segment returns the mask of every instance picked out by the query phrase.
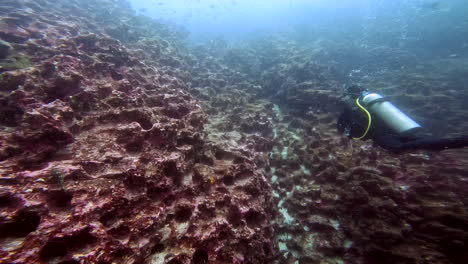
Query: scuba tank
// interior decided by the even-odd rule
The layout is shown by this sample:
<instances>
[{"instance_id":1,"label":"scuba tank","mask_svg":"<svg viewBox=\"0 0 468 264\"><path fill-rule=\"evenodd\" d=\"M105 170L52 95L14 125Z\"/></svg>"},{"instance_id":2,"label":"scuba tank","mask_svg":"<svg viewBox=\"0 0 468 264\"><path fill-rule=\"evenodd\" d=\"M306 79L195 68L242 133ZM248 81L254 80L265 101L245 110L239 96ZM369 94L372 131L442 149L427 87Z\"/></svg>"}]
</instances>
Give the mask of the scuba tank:
<instances>
[{"instance_id":1,"label":"scuba tank","mask_svg":"<svg viewBox=\"0 0 468 264\"><path fill-rule=\"evenodd\" d=\"M367 91L363 91L361 95L361 100L369 111L373 114L379 117L387 126L395 131L395 132L402 133L414 128L421 127L421 126L408 116L391 103L386 100L382 95L375 93L368 93Z\"/></svg>"}]
</instances>

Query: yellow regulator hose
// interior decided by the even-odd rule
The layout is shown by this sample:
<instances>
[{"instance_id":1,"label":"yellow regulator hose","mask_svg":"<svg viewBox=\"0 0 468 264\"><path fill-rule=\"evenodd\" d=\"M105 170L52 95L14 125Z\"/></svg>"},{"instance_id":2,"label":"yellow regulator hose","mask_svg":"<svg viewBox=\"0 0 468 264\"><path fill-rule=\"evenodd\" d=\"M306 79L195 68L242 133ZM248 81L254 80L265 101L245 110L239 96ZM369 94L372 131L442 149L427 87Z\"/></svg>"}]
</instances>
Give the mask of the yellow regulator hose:
<instances>
[{"instance_id":1,"label":"yellow regulator hose","mask_svg":"<svg viewBox=\"0 0 468 264\"><path fill-rule=\"evenodd\" d=\"M365 112L368 118L368 124L366 129L364 133L361 137L355 138L352 139L356 140L360 140L364 138L367 134L371 126L372 120L370 113L359 103L359 97L356 99L356 103L358 106L360 108Z\"/></svg>"}]
</instances>

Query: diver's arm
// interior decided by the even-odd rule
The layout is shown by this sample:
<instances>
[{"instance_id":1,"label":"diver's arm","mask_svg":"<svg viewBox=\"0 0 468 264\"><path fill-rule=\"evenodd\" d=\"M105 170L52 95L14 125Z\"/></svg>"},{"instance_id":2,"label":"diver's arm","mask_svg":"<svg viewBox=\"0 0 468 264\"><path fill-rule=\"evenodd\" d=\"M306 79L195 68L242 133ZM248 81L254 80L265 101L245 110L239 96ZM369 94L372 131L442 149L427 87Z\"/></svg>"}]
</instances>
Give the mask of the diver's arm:
<instances>
[{"instance_id":1,"label":"diver's arm","mask_svg":"<svg viewBox=\"0 0 468 264\"><path fill-rule=\"evenodd\" d=\"M341 133L345 133L348 138L356 138L362 136L366 128L363 124L367 124L367 120L363 120L362 116L359 116L360 112L348 106L343 109L338 118L337 123L337 130Z\"/></svg>"}]
</instances>

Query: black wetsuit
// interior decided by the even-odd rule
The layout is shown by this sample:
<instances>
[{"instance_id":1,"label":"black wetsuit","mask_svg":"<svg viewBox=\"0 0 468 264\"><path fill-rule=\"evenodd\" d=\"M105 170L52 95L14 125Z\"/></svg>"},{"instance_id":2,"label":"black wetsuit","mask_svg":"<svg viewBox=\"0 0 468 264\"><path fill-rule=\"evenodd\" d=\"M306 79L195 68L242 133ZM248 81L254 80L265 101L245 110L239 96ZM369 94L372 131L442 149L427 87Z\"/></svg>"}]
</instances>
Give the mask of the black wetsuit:
<instances>
[{"instance_id":1,"label":"black wetsuit","mask_svg":"<svg viewBox=\"0 0 468 264\"><path fill-rule=\"evenodd\" d=\"M407 131L402 134L393 132L390 128L386 127L385 123L381 120L379 120L377 116L373 115L371 128L367 134L362 140L371 139L378 145L390 151L397 153L413 150L429 150L438 151L453 148L462 148L468 146L468 136L464 136L453 138L440 138L431 136L422 128L417 128ZM339 116L338 120L337 127L340 132L346 132L349 138L357 138L363 135L367 127L368 120L364 112L356 108L346 107Z\"/></svg>"}]
</instances>

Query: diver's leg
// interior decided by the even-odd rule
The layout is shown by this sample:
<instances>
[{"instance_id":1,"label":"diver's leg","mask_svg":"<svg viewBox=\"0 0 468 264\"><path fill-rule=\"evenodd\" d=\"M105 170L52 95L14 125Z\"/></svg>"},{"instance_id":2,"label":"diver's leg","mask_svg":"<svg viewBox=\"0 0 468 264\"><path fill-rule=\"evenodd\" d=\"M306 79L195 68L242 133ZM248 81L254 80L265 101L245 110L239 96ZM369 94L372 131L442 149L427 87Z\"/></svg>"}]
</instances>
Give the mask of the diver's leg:
<instances>
[{"instance_id":1,"label":"diver's leg","mask_svg":"<svg viewBox=\"0 0 468 264\"><path fill-rule=\"evenodd\" d=\"M399 153L405 150L404 145L404 144L401 139L397 137L392 135L386 134L387 135L375 136L374 135L373 140L376 144L385 149L395 153Z\"/></svg>"},{"instance_id":2,"label":"diver's leg","mask_svg":"<svg viewBox=\"0 0 468 264\"><path fill-rule=\"evenodd\" d=\"M461 136L463 137L451 138L425 138L417 139L403 144L399 147L403 150L415 150L417 149L438 151L446 149L459 148L468 147L468 136Z\"/></svg>"}]
</instances>

